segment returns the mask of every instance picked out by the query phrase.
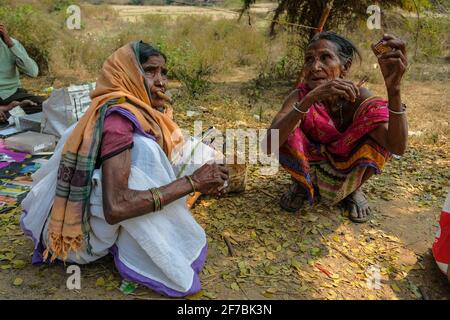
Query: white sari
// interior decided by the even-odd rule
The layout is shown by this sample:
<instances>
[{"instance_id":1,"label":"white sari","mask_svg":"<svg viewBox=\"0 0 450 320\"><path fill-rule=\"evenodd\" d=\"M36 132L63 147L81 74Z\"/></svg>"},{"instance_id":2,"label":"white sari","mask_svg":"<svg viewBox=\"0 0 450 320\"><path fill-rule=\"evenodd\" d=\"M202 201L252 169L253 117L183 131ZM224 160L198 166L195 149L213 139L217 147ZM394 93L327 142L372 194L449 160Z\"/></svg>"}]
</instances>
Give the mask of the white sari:
<instances>
[{"instance_id":1,"label":"white sari","mask_svg":"<svg viewBox=\"0 0 450 320\"><path fill-rule=\"evenodd\" d=\"M192 216L186 205L186 196L166 206L161 211L149 213L114 225L107 224L103 213L101 168L95 170L92 179L92 190L90 198L90 244L93 250L90 254L84 249L76 254L70 253L67 261L79 264L85 264L96 260L110 253L114 256L115 264L121 276L150 288L159 293L174 297L182 297L199 291L201 287L199 274L205 262L207 251L207 244L205 232ZM190 174L204 163L215 159L217 154L213 149L193 138L188 138L181 152L195 158L188 166L181 164L173 165L158 144L152 139L135 133L133 137L134 144L131 150L131 172L128 183L131 190L143 190L168 184L176 179L181 167L184 175ZM32 262L37 265L43 262L42 254L47 242L49 215L56 189L57 173L63 145L74 126L72 126L63 135L51 159L33 175L33 187L22 203L22 215L20 221L23 231L34 241L35 247ZM186 162L186 156L176 157Z\"/></svg>"}]
</instances>

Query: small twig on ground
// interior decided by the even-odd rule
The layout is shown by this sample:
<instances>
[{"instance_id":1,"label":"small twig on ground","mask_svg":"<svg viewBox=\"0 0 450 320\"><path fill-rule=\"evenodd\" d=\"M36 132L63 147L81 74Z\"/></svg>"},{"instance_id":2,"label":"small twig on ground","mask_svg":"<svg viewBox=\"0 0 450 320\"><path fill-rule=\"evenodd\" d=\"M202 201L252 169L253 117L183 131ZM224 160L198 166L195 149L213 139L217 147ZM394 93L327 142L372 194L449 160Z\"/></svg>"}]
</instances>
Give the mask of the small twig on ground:
<instances>
[{"instance_id":1,"label":"small twig on ground","mask_svg":"<svg viewBox=\"0 0 450 320\"><path fill-rule=\"evenodd\" d=\"M363 270L365 269L359 262L358 260L354 258L342 251L336 247L329 241L325 238L323 234L322 234L319 229L318 231L321 236L330 247L339 253L348 260L356 264Z\"/></svg>"},{"instance_id":2,"label":"small twig on ground","mask_svg":"<svg viewBox=\"0 0 450 320\"><path fill-rule=\"evenodd\" d=\"M276 199L277 197L275 195L271 194L268 192L262 189L261 189L257 191L261 192L270 197L273 199Z\"/></svg>"},{"instance_id":3,"label":"small twig on ground","mask_svg":"<svg viewBox=\"0 0 450 320\"><path fill-rule=\"evenodd\" d=\"M350 256L336 247L330 244L331 247L343 256L348 260L356 264L363 270L365 269L356 259Z\"/></svg>"},{"instance_id":4,"label":"small twig on ground","mask_svg":"<svg viewBox=\"0 0 450 320\"><path fill-rule=\"evenodd\" d=\"M228 236L227 235L223 235L223 238L228 248L228 252L231 257L235 256L235 252L233 247Z\"/></svg>"},{"instance_id":5,"label":"small twig on ground","mask_svg":"<svg viewBox=\"0 0 450 320\"><path fill-rule=\"evenodd\" d=\"M239 287L244 294L247 300L250 300L246 292L240 284L238 284Z\"/></svg>"}]
</instances>

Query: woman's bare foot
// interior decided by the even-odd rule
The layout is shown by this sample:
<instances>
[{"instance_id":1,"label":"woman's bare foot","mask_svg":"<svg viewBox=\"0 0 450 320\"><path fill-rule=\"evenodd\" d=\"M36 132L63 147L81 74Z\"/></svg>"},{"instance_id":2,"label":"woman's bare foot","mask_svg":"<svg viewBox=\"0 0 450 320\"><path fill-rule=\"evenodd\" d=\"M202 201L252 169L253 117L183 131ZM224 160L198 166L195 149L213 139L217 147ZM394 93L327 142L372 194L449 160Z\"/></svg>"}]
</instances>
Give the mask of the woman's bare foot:
<instances>
[{"instance_id":1,"label":"woman's bare foot","mask_svg":"<svg viewBox=\"0 0 450 320\"><path fill-rule=\"evenodd\" d=\"M307 194L305 190L297 182L293 182L289 187L288 191L283 194L280 200L280 206L285 210L291 212L296 212L302 207L304 202L307 198Z\"/></svg>"},{"instance_id":2,"label":"woman's bare foot","mask_svg":"<svg viewBox=\"0 0 450 320\"><path fill-rule=\"evenodd\" d=\"M354 222L358 223L362 223L366 222L370 219L372 211L370 207L367 199L361 189L359 188L343 200L344 206L348 209L349 213L349 219Z\"/></svg>"}]
</instances>

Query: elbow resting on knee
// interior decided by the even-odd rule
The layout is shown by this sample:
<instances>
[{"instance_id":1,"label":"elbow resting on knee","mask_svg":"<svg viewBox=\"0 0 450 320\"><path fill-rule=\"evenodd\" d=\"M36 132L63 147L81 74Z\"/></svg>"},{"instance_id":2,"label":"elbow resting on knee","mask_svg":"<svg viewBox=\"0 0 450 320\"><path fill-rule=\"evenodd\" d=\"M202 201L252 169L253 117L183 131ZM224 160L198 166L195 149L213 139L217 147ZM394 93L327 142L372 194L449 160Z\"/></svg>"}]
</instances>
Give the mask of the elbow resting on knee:
<instances>
[{"instance_id":1,"label":"elbow resting on knee","mask_svg":"<svg viewBox=\"0 0 450 320\"><path fill-rule=\"evenodd\" d=\"M110 225L114 225L122 221L121 220L122 215L120 211L110 207L106 206L104 206L104 217L106 222Z\"/></svg>"}]
</instances>

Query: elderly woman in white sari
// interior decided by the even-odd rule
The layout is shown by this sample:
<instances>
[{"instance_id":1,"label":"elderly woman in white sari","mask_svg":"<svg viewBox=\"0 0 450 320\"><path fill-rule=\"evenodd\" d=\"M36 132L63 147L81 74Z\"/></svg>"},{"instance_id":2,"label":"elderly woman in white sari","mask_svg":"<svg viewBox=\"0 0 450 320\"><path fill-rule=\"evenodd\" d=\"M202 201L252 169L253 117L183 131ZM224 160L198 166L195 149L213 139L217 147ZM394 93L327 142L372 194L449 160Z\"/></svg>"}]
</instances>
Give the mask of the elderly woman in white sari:
<instances>
[{"instance_id":1,"label":"elderly woman in white sari","mask_svg":"<svg viewBox=\"0 0 450 320\"><path fill-rule=\"evenodd\" d=\"M53 157L34 176L33 188L22 204L21 224L23 231L33 239L35 246L32 262L36 264L57 259L80 264L86 264L111 253L121 276L152 289L159 293L174 297L190 295L200 290L199 274L205 261L207 248L205 232L192 216L186 205L186 196L193 192L216 195L222 192L228 177L228 169L214 161L217 153L205 145L195 150L193 156L202 159L188 166L173 163L175 151L191 154L191 150L186 151L187 144L172 117L172 108L163 100L167 82L166 56L148 44L136 42L124 46L112 54L104 64L95 89L92 93L92 103L80 121L67 131L61 139Z\"/></svg>"}]
</instances>

